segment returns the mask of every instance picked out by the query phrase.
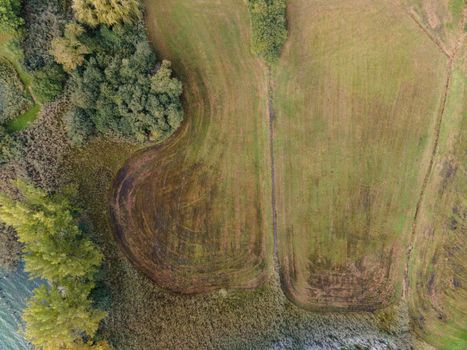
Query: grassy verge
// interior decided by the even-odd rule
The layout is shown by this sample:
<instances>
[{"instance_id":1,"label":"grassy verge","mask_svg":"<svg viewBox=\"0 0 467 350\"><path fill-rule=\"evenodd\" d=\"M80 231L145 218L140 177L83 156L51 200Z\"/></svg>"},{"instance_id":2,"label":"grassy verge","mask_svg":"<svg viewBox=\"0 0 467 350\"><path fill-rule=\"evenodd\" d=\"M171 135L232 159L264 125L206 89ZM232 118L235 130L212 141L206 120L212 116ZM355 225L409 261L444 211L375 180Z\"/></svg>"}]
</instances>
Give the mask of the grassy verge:
<instances>
[{"instance_id":1,"label":"grassy verge","mask_svg":"<svg viewBox=\"0 0 467 350\"><path fill-rule=\"evenodd\" d=\"M42 106L36 103L30 108L30 109L16 118L9 122L6 126L6 130L10 133L14 133L22 130L26 128L31 122L35 120Z\"/></svg>"},{"instance_id":2,"label":"grassy verge","mask_svg":"<svg viewBox=\"0 0 467 350\"><path fill-rule=\"evenodd\" d=\"M463 62L457 62L452 77L440 134L438 151L435 160L432 173L421 204L415 233L414 248L409 267L410 287L409 303L413 327L419 336L438 349L465 349L467 345L467 336L465 332L465 314L467 309L466 292L463 283L467 267L462 248L467 244L465 234L466 228L467 203L465 197L467 191L465 150L467 146L466 129L467 124L466 101L466 92L467 80L462 66Z\"/></svg>"}]
</instances>

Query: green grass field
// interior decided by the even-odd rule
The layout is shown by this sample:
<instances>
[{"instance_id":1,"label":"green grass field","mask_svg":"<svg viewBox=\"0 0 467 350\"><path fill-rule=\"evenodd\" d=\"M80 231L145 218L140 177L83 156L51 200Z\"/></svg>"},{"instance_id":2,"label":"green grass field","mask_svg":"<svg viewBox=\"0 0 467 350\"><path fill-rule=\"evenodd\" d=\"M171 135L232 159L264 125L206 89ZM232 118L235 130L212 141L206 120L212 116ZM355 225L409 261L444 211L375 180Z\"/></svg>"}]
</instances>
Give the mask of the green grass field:
<instances>
[{"instance_id":1,"label":"green grass field","mask_svg":"<svg viewBox=\"0 0 467 350\"><path fill-rule=\"evenodd\" d=\"M133 156L117 176L112 212L117 240L129 258L151 278L168 289L186 293L200 292L221 288L254 288L263 282L268 273L267 265L271 258L270 225L270 188L268 136L266 69L251 53L248 12L242 1L205 2L201 5L190 0L176 0L168 2L146 1L147 26L151 39L162 56L172 61L174 70L184 83L186 121L179 131L165 143L148 149Z\"/></svg>"},{"instance_id":2,"label":"green grass field","mask_svg":"<svg viewBox=\"0 0 467 350\"><path fill-rule=\"evenodd\" d=\"M320 1L290 0L288 9L289 27L289 40L275 74L274 108L276 112L274 149L276 160L277 206L281 275L285 291L295 303L310 309L369 310L381 307L397 300L402 288L404 260L415 208L430 158L436 121L439 115L447 77L447 59L443 53L400 7L384 1Z\"/></svg>"},{"instance_id":3,"label":"green grass field","mask_svg":"<svg viewBox=\"0 0 467 350\"><path fill-rule=\"evenodd\" d=\"M79 185L81 197L105 254L106 283L113 296L109 313L102 331L120 349L266 349L285 344L287 349L300 349L324 344L330 348L352 348L354 341L390 340L399 349L410 347L404 304L395 303L403 288L404 270L415 210L429 165L446 85L448 57L415 21L405 7L382 1L320 1L289 0L288 14L289 38L280 63L274 68L269 88L273 95L278 237L282 290L273 277L266 281L273 267L273 221L271 203L272 188L269 140L268 77L265 66L251 54L249 16L244 1L210 0L146 0L146 24L159 57L172 60L175 74L184 82L185 124L165 143L142 150L119 142L96 140L69 158L69 180ZM460 344L459 321L463 311L455 311L462 294L457 290L449 299L449 323L439 323L429 304L420 310L415 292L427 300L424 286L411 279L411 306L428 320L417 332L433 344ZM421 246L414 249L413 260L422 252L426 255L410 271L426 281L425 263L431 259L431 248ZM106 205L109 196L116 240L131 264L119 252L111 238L111 227ZM379 312L315 313L310 310L371 310L379 308ZM167 293L166 289L186 293L211 292L199 295ZM304 308L295 308L283 295L284 290L290 299ZM440 334L445 330L451 335L443 339ZM140 270L153 281L138 274ZM414 319L420 315L411 310Z\"/></svg>"}]
</instances>

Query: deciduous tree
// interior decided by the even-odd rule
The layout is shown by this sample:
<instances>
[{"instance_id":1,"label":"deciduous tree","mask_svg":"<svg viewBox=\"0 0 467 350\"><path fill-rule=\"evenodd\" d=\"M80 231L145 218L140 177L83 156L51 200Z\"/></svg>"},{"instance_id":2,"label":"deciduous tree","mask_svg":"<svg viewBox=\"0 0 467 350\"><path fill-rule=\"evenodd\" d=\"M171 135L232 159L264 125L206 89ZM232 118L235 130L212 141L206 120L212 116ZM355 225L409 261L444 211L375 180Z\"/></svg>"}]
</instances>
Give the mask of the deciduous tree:
<instances>
[{"instance_id":1,"label":"deciduous tree","mask_svg":"<svg viewBox=\"0 0 467 350\"><path fill-rule=\"evenodd\" d=\"M11 33L16 31L24 22L22 18L19 15L20 10L21 6L20 0L0 0L0 31L9 32Z\"/></svg>"},{"instance_id":2,"label":"deciduous tree","mask_svg":"<svg viewBox=\"0 0 467 350\"><path fill-rule=\"evenodd\" d=\"M139 0L74 0L72 6L76 17L79 21L87 24L93 27L103 24L110 26L120 23L130 23L141 16L140 15Z\"/></svg>"},{"instance_id":3,"label":"deciduous tree","mask_svg":"<svg viewBox=\"0 0 467 350\"><path fill-rule=\"evenodd\" d=\"M25 335L37 348L54 350L63 349L72 349L82 344L82 336L93 337L96 332L100 321L106 314L102 311L94 310L88 297L91 289L92 285L84 283L76 282L72 285L48 286L42 285L35 289L32 297L29 301L22 317L26 323Z\"/></svg>"},{"instance_id":4,"label":"deciduous tree","mask_svg":"<svg viewBox=\"0 0 467 350\"><path fill-rule=\"evenodd\" d=\"M91 340L97 331L100 320L106 316L104 312L93 307L90 294L95 285L94 277L102 259L102 255L93 243L83 233L78 226L74 214L76 210L69 199L73 191L65 191L61 194L50 195L22 181L17 181L17 187L23 199L15 201L5 196L0 196L0 220L16 229L20 241L24 243L25 269L34 277L45 279L49 282L36 288L23 314L23 318L26 324L25 335L38 349L46 350L77 349L106 349L107 344L103 342L94 345Z\"/></svg>"}]
</instances>

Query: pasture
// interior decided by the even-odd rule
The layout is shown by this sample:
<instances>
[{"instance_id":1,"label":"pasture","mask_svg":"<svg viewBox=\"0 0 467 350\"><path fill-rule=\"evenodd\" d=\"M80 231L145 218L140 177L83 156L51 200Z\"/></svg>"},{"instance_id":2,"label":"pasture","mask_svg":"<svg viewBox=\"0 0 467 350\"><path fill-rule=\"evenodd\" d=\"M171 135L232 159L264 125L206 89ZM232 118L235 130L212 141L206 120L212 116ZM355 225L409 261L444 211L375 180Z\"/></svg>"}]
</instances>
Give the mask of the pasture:
<instances>
[{"instance_id":1,"label":"pasture","mask_svg":"<svg viewBox=\"0 0 467 350\"><path fill-rule=\"evenodd\" d=\"M150 38L162 57L172 61L174 70L184 83L184 99L186 120L178 132L166 142L135 154L119 172L115 181L111 211L116 239L128 258L148 276L161 286L170 290L185 293L202 292L220 288L255 288L267 278L272 249L270 221L270 188L267 105L266 67L250 53L250 33L247 7L240 1L207 1L175 0L170 2L146 1L146 21Z\"/></svg>"},{"instance_id":2,"label":"pasture","mask_svg":"<svg viewBox=\"0 0 467 350\"><path fill-rule=\"evenodd\" d=\"M313 310L373 310L397 301L402 289L404 263L415 210L432 151L436 124L440 117L447 78L447 57L401 6L385 1L320 1L290 0L288 9L289 39L274 75L274 107L276 115L274 149L276 167L278 239L282 283L286 293L296 304Z\"/></svg>"}]
</instances>

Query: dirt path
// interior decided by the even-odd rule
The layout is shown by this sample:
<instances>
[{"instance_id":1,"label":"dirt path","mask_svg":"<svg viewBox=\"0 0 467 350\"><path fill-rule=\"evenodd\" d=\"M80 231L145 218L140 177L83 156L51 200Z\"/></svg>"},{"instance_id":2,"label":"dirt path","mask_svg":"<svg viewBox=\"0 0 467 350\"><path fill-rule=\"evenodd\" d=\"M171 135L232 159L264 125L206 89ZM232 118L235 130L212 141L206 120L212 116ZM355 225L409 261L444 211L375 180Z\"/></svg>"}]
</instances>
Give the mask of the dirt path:
<instances>
[{"instance_id":1,"label":"dirt path","mask_svg":"<svg viewBox=\"0 0 467 350\"><path fill-rule=\"evenodd\" d=\"M274 145L274 121L275 115L273 107L272 86L272 75L271 68L269 68L268 75L268 106L269 128L269 137L271 176L271 206L272 212L273 234L273 255L274 253L273 262L274 275L278 282L280 278L279 268L280 269L278 253L277 211L276 204L276 183L275 168Z\"/></svg>"}]
</instances>

